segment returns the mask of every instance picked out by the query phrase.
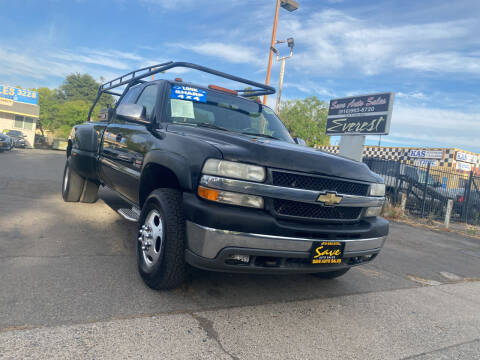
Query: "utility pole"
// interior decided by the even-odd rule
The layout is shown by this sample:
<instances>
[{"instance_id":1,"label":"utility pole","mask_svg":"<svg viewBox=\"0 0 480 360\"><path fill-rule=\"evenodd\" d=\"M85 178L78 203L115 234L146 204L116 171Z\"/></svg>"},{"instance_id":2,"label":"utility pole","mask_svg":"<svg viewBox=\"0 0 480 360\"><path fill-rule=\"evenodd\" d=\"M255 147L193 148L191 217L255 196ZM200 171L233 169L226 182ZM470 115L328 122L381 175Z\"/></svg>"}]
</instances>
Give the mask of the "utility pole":
<instances>
[{"instance_id":1,"label":"utility pole","mask_svg":"<svg viewBox=\"0 0 480 360\"><path fill-rule=\"evenodd\" d=\"M279 83L277 91L277 99L276 104L275 111L278 115L281 99L281 95L282 91L284 74L285 66L285 61L293 55L294 42L294 38L289 38L286 40L278 40L277 39L276 44L280 43L284 43L287 42L288 46L290 49L290 53L288 56L284 56L280 58L279 53L279 51L274 47L272 47L271 52L275 53L277 56L277 61L281 61L281 66Z\"/></svg>"},{"instance_id":2,"label":"utility pole","mask_svg":"<svg viewBox=\"0 0 480 360\"><path fill-rule=\"evenodd\" d=\"M269 85L270 81L271 69L273 57L272 47L273 48L275 44L278 19L278 15L280 6L285 9L291 12L297 10L299 6L297 2L293 0L277 0L276 3L275 13L273 26L272 33L271 44L270 48L267 72L265 84ZM264 95L263 104L265 105L267 101L267 95Z\"/></svg>"}]
</instances>

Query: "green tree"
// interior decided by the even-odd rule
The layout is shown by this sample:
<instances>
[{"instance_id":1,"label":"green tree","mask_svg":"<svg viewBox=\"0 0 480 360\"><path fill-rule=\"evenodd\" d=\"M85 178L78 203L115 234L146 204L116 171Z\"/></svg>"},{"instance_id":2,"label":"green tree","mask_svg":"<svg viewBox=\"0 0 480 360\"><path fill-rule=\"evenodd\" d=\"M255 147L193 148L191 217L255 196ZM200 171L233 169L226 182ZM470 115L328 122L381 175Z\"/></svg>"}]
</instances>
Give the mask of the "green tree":
<instances>
[{"instance_id":1,"label":"green tree","mask_svg":"<svg viewBox=\"0 0 480 360\"><path fill-rule=\"evenodd\" d=\"M70 101L66 101L58 105L58 110L54 122L55 133L59 136L66 138L69 134L73 126L85 122L88 112L90 108L90 104L83 100L74 100Z\"/></svg>"},{"instance_id":2,"label":"green tree","mask_svg":"<svg viewBox=\"0 0 480 360\"><path fill-rule=\"evenodd\" d=\"M99 85L91 75L75 73L67 76L60 88L60 89L64 96L66 101L77 100L83 100L91 104L92 104L97 95ZM114 97L108 94L103 94L98 103L98 107L101 109L111 106L114 102Z\"/></svg>"},{"instance_id":3,"label":"green tree","mask_svg":"<svg viewBox=\"0 0 480 360\"><path fill-rule=\"evenodd\" d=\"M64 137L68 136L72 126L85 122L87 119L89 109L97 95L98 88L100 84L95 81L93 77L87 74L77 74L68 75L59 89L41 88L37 89L39 96L40 113L39 118L39 127L43 134L45 130L53 131L55 135ZM100 109L106 108L114 103L114 97L108 94L103 94L93 112L92 118L96 118Z\"/></svg>"},{"instance_id":4,"label":"green tree","mask_svg":"<svg viewBox=\"0 0 480 360\"><path fill-rule=\"evenodd\" d=\"M44 136L44 130L54 130L54 123L57 116L58 111L58 107L61 100L59 92L56 89L52 90L48 88L45 87L36 89L38 93L39 99L40 114L39 115L39 128Z\"/></svg>"},{"instance_id":5,"label":"green tree","mask_svg":"<svg viewBox=\"0 0 480 360\"><path fill-rule=\"evenodd\" d=\"M327 104L316 97L312 96L304 99L300 99L284 101L280 103L279 117L293 136L301 138L305 140L308 146L321 145L329 145L329 136L325 134L328 109Z\"/></svg>"}]
</instances>

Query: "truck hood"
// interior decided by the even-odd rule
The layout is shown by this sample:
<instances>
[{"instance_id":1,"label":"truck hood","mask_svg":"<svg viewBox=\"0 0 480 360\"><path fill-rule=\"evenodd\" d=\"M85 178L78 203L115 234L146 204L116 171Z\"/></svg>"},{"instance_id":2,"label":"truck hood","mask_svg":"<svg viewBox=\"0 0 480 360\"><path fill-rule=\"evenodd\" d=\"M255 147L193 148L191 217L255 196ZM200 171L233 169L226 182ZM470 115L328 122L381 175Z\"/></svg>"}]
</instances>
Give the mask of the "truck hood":
<instances>
[{"instance_id":1,"label":"truck hood","mask_svg":"<svg viewBox=\"0 0 480 360\"><path fill-rule=\"evenodd\" d=\"M166 127L168 132L173 132L205 141L219 149L223 156L227 160L251 163L268 167L315 174L332 176L369 182L383 182L382 178L371 171L365 164L308 147L277 140L245 135L225 131L170 124Z\"/></svg>"}]
</instances>

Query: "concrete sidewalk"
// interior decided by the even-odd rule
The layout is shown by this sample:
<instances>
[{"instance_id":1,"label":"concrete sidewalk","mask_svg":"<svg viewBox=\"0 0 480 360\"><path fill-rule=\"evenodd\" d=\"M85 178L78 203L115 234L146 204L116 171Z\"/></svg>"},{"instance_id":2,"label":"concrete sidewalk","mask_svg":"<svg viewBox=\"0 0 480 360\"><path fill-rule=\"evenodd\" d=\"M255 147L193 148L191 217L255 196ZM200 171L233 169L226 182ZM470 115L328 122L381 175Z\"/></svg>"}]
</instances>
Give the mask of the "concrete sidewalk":
<instances>
[{"instance_id":1,"label":"concrete sidewalk","mask_svg":"<svg viewBox=\"0 0 480 360\"><path fill-rule=\"evenodd\" d=\"M331 298L222 309L190 313L163 314L153 317L141 317L83 324L26 329L4 329L0 334L0 359L62 359L95 358L118 359L129 358L152 359L403 359L480 359L480 282L462 282L462 283L343 296Z\"/></svg>"}]
</instances>

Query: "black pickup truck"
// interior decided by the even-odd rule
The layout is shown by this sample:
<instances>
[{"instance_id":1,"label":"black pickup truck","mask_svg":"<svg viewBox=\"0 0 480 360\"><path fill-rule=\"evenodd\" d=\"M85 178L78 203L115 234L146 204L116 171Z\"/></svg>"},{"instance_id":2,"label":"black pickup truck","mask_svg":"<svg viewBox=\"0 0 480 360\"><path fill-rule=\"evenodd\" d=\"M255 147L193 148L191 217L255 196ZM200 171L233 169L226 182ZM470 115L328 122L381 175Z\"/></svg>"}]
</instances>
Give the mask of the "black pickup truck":
<instances>
[{"instance_id":1,"label":"black pickup truck","mask_svg":"<svg viewBox=\"0 0 480 360\"><path fill-rule=\"evenodd\" d=\"M69 138L62 191L64 201L95 202L100 184L114 190L130 206L117 211L127 220L138 222L137 256L139 272L148 286L157 289L173 288L181 284L187 273L188 265L208 270L257 273L311 273L324 278L334 278L347 272L350 267L371 261L380 251L388 233L388 222L378 216L384 201L385 188L382 178L370 171L366 165L307 147L303 141L292 138L283 124L271 109L250 98L276 92L272 87L194 64L179 62L169 62L134 71L101 85L88 117L103 93L119 96L115 107L108 110L98 122L88 122L74 127ZM213 85L202 86L184 82L180 79L148 81L150 76L177 67L189 68L248 86L248 90L232 90ZM123 87L123 92L111 91Z\"/></svg>"}]
</instances>

